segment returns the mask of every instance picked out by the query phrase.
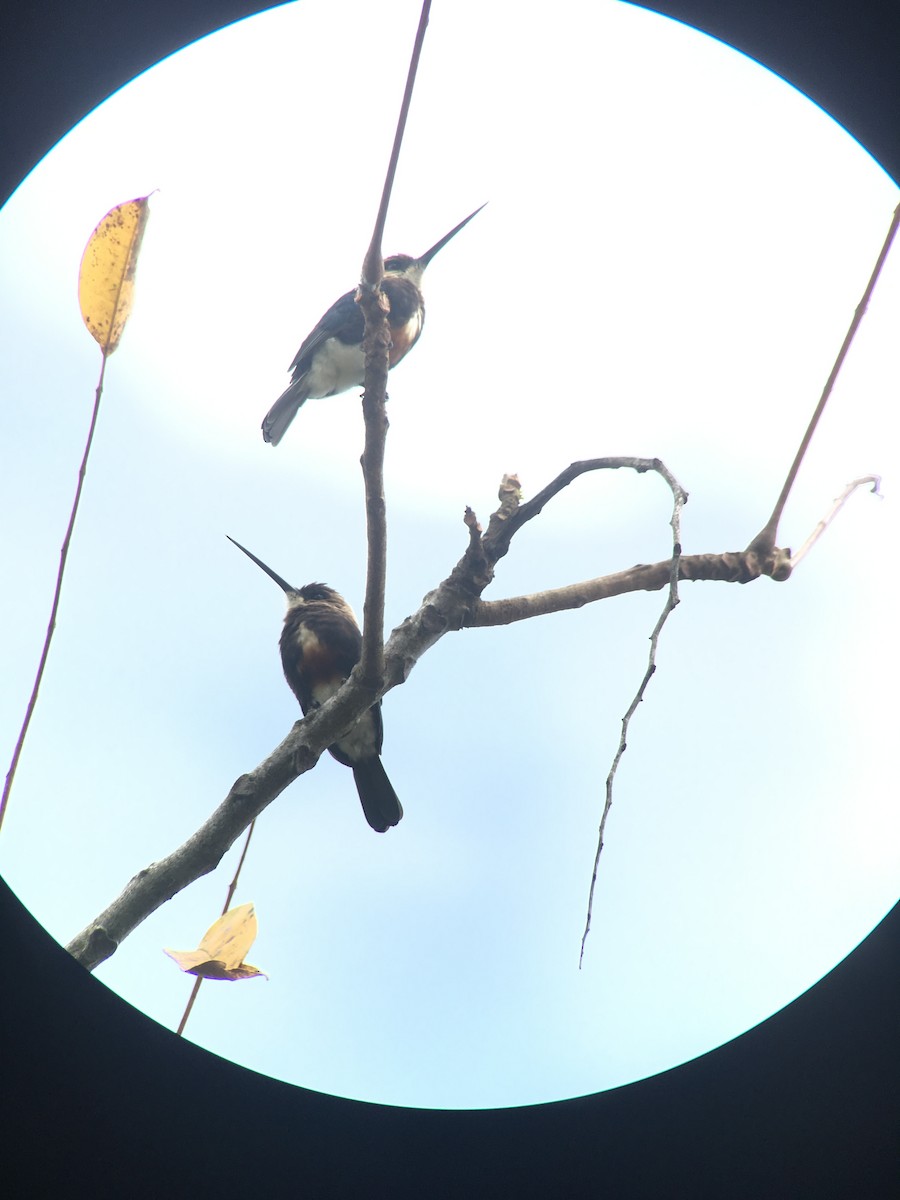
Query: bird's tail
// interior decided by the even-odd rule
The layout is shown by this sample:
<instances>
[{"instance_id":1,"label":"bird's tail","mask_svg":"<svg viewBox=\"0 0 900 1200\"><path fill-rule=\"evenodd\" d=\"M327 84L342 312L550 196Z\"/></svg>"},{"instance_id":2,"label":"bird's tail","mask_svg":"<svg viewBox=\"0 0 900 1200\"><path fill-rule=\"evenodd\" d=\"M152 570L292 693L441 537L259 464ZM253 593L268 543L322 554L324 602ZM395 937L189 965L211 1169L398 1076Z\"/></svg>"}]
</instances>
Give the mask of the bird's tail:
<instances>
[{"instance_id":1,"label":"bird's tail","mask_svg":"<svg viewBox=\"0 0 900 1200\"><path fill-rule=\"evenodd\" d=\"M398 824L403 814L402 807L384 769L380 757L373 757L353 766L354 779L365 816L370 826L377 832L384 832L389 828Z\"/></svg>"},{"instance_id":2,"label":"bird's tail","mask_svg":"<svg viewBox=\"0 0 900 1200\"><path fill-rule=\"evenodd\" d=\"M263 439L274 446L278 444L300 408L308 397L305 375L300 377L289 385L268 412L262 424Z\"/></svg>"}]
</instances>

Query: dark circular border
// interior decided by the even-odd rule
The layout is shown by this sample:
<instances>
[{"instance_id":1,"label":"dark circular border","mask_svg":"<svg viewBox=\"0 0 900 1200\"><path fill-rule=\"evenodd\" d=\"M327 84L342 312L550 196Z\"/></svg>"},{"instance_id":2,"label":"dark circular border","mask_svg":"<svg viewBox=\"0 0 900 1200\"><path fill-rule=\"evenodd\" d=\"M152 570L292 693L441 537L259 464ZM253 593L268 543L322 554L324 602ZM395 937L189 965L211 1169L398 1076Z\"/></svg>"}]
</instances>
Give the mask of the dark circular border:
<instances>
[{"instance_id":1,"label":"dark circular border","mask_svg":"<svg viewBox=\"0 0 900 1200\"><path fill-rule=\"evenodd\" d=\"M900 905L831 973L787 1008L718 1050L651 1079L598 1095L528 1108L471 1112L401 1109L349 1101L296 1088L244 1070L181 1041L115 996L75 964L0 884L5 961L0 992L0 1116L4 1147L0 1168L9 1196L200 1196L439 1197L689 1197L693 1200L873 1199L897 1195L900 1172ZM167 54L228 23L272 6L230 0L75 0L6 7L0 25L0 201L64 133L107 95ZM643 6L687 22L755 57L807 93L861 141L895 179L900 179L900 5L894 0L832 4L822 0L672 0ZM350 86L336 63L335 87Z\"/></svg>"}]
</instances>

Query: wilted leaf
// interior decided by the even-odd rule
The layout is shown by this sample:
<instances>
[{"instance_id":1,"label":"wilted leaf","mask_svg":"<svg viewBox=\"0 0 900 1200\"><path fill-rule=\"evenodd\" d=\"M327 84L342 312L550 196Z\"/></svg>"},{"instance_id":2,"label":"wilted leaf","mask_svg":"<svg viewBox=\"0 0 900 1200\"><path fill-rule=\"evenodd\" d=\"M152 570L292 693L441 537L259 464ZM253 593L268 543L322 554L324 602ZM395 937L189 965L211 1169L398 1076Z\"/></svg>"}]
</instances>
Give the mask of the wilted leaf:
<instances>
[{"instance_id":1,"label":"wilted leaf","mask_svg":"<svg viewBox=\"0 0 900 1200\"><path fill-rule=\"evenodd\" d=\"M181 952L165 949L165 953L171 957L183 971L211 979L239 980L265 974L257 968L244 962L244 957L255 939L258 927L253 903L247 903L231 910L221 916L205 934L197 950Z\"/></svg>"},{"instance_id":2,"label":"wilted leaf","mask_svg":"<svg viewBox=\"0 0 900 1200\"><path fill-rule=\"evenodd\" d=\"M83 319L89 331L107 356L117 348L133 303L135 271L141 243L149 212L148 197L142 197L122 204L111 210L97 226L88 242L82 257L79 279L79 301Z\"/></svg>"}]
</instances>

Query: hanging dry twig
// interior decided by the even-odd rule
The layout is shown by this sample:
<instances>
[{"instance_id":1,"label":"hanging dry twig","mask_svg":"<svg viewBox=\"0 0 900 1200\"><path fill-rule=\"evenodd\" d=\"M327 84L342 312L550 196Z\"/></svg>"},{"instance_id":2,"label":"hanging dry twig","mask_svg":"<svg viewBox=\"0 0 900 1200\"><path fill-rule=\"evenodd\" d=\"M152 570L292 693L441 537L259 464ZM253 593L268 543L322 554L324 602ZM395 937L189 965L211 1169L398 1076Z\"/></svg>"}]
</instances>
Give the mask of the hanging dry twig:
<instances>
[{"instance_id":1,"label":"hanging dry twig","mask_svg":"<svg viewBox=\"0 0 900 1200\"><path fill-rule=\"evenodd\" d=\"M598 837L589 892L585 925L581 941L579 960L579 969L583 961L585 946L591 925L594 897L607 820L613 803L613 784L621 760L626 750L629 725L633 716L643 699L645 691L656 669L656 656L660 633L669 616L679 603L678 590L679 566L682 551L680 525L681 512L689 496L670 476L668 481L673 491L674 501L671 523L673 534L673 551L667 600L650 637L650 648L647 668L631 704L622 720L621 737L605 785L605 800L598 831Z\"/></svg>"}]
</instances>

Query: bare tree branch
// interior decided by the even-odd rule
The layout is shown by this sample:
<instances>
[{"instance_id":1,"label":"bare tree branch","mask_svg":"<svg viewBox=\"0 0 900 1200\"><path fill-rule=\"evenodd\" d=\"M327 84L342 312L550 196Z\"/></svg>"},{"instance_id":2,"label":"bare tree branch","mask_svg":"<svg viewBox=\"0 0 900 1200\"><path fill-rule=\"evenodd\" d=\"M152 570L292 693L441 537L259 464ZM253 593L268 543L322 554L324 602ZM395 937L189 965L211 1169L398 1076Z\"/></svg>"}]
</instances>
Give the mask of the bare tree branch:
<instances>
[{"instance_id":1,"label":"bare tree branch","mask_svg":"<svg viewBox=\"0 0 900 1200\"><path fill-rule=\"evenodd\" d=\"M328 741L323 729L317 738L307 722L298 722L288 736L272 754L250 774L239 777L224 800L201 827L177 849L165 858L151 864L132 878L118 898L85 927L67 946L68 952L91 971L115 952L119 945L142 921L195 880L214 870L235 841L254 819L299 775L314 765ZM314 714L326 716L331 703ZM345 688L333 703L344 700L347 692Z\"/></svg>"},{"instance_id":2,"label":"bare tree branch","mask_svg":"<svg viewBox=\"0 0 900 1200\"><path fill-rule=\"evenodd\" d=\"M196 879L213 870L247 826L299 776L312 768L323 751L341 736L378 698L405 681L423 654L447 632L478 624L497 624L570 607L630 591L660 589L672 577L672 560L636 568L577 587L564 604L559 601L566 588L541 595L554 597L553 608L534 604L534 612L527 612L530 596L485 605L479 597L493 578L493 552L507 553L510 539L498 533L510 521L518 528L535 514L534 501L520 506L518 480L505 476L500 491L501 504L489 521L489 534L483 536L473 511L465 510L469 539L465 553L444 581L424 597L420 607L391 633L384 648L385 676L377 688L366 684L358 666L337 695L297 723L280 745L253 771L240 777L208 820L172 854L141 871L128 883L121 895L70 942L67 950L90 970L113 954L122 940L149 915ZM766 573L772 562L750 552L686 556L678 559L678 578L746 583ZM571 466L540 494L543 503L569 481L597 466L633 465L657 460L621 460L599 459ZM495 532L492 555L486 552L491 531ZM594 595L585 599L583 589L588 587Z\"/></svg>"},{"instance_id":3,"label":"bare tree branch","mask_svg":"<svg viewBox=\"0 0 900 1200\"><path fill-rule=\"evenodd\" d=\"M506 496L507 507L502 507L494 516L486 538L486 549L493 563L505 555L512 537L527 522L539 515L548 502L582 474L600 470L632 469L638 473L655 472L662 476L674 494L682 488L660 460L627 456L591 458L572 463L531 500L523 504L512 504L513 490L518 488L518 479L514 476L503 477L508 492L501 491L501 500ZM687 494L683 493L686 502Z\"/></svg>"},{"instance_id":4,"label":"bare tree branch","mask_svg":"<svg viewBox=\"0 0 900 1200\"><path fill-rule=\"evenodd\" d=\"M128 884L119 897L68 944L67 950L90 970L111 956L127 935L160 906L197 879L214 870L246 827L299 776L312 769L323 751L341 737L379 697L359 680L356 668L338 694L297 722L276 749L255 770L238 778L223 801L203 825L172 854L142 870Z\"/></svg>"}]
</instances>

